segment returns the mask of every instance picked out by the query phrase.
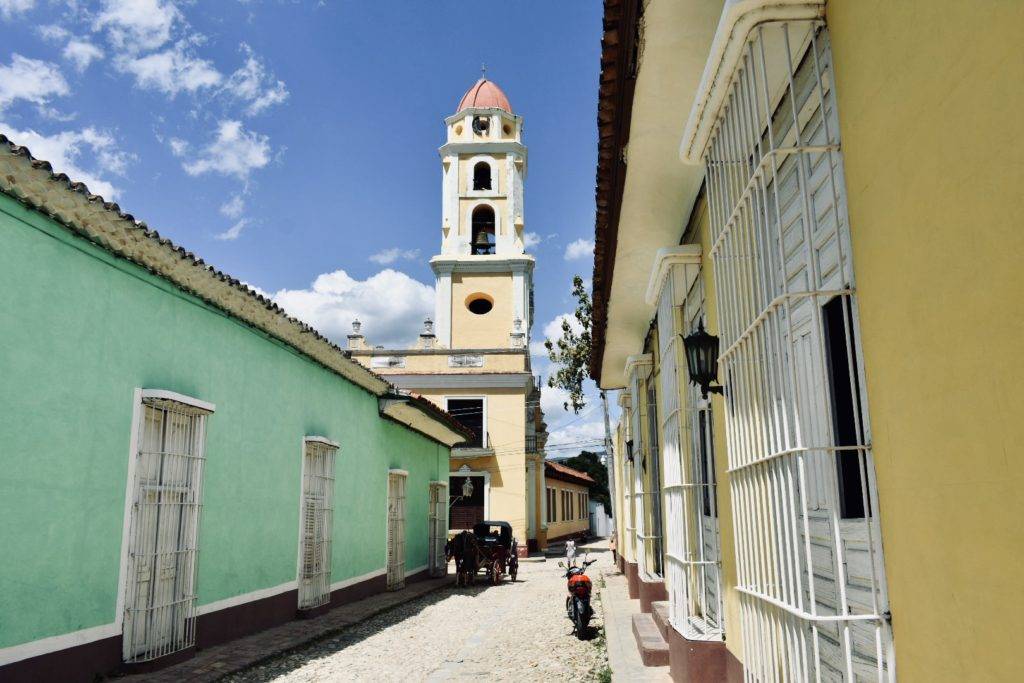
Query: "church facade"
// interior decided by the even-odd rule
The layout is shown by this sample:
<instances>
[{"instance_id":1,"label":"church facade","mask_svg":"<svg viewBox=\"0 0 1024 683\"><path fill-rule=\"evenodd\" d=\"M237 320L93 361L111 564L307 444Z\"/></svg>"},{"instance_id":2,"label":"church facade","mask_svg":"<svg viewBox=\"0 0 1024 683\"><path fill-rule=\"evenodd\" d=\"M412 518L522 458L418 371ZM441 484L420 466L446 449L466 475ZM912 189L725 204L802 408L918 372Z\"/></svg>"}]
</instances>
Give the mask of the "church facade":
<instances>
[{"instance_id":1,"label":"church facade","mask_svg":"<svg viewBox=\"0 0 1024 683\"><path fill-rule=\"evenodd\" d=\"M522 553L546 546L547 535L543 478L543 448L547 436L540 406L540 382L532 375L528 348L533 315L533 283L534 257L524 252L523 187L527 171L527 150L522 141L522 118L514 113L506 96L496 84L482 77L462 97L453 115L445 119L446 140L439 150L443 173L442 194L441 249L429 262L436 277L436 303L434 319L427 321L414 349L373 348L364 338L356 321L348 345L354 359L383 375L398 388L421 395L445 409L475 434L475 439L452 451L449 484L449 529L465 529L486 518L511 522Z\"/></svg>"}]
</instances>

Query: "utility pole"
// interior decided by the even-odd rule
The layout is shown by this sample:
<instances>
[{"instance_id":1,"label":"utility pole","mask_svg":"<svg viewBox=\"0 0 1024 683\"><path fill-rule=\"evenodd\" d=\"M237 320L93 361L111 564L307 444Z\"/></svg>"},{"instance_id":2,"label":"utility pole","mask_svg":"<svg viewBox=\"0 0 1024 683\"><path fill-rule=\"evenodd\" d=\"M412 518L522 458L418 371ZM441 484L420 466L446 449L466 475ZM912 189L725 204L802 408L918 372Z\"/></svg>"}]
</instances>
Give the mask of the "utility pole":
<instances>
[{"instance_id":1,"label":"utility pole","mask_svg":"<svg viewBox=\"0 0 1024 683\"><path fill-rule=\"evenodd\" d=\"M607 397L605 392L601 390L600 394L602 402L604 418L605 440L605 448L606 456L605 465L608 472L608 481L609 495L612 509L608 512L612 518L612 530L613 536L617 521L617 517L615 513L615 480L614 453L611 435Z\"/></svg>"}]
</instances>

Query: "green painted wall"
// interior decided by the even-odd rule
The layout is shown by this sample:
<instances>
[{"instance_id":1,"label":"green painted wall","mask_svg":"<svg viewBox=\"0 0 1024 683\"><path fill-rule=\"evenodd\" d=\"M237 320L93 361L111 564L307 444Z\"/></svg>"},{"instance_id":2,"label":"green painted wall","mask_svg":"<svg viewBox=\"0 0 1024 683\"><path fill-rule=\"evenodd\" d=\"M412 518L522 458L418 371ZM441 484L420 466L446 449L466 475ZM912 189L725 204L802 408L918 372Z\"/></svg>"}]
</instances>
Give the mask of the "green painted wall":
<instances>
[{"instance_id":1,"label":"green painted wall","mask_svg":"<svg viewBox=\"0 0 1024 683\"><path fill-rule=\"evenodd\" d=\"M287 347L187 295L162 280L74 236L49 219L0 194L0 517L3 529L0 556L0 647L114 622L134 388L164 388L216 403L216 413L209 418L198 580L200 605L292 581L296 578L302 436L318 433L342 444L336 462L333 582L385 567L387 469L407 469L407 567L413 569L427 563L427 501L429 480L447 480L448 449L377 415L377 398Z\"/></svg>"}]
</instances>

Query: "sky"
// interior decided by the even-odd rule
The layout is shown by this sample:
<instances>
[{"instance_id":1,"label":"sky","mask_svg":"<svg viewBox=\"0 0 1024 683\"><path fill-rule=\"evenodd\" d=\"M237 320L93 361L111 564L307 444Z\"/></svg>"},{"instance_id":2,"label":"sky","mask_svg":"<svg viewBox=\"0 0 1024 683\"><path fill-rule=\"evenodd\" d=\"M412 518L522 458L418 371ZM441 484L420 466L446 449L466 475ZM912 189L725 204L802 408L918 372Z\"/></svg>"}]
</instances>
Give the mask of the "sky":
<instances>
[{"instance_id":1,"label":"sky","mask_svg":"<svg viewBox=\"0 0 1024 683\"><path fill-rule=\"evenodd\" d=\"M221 270L244 281L342 345L354 316L360 318L369 343L409 347L433 309L433 275L427 262L440 249L441 167L437 149L444 141L444 120L480 74L482 63L524 120L524 140L529 150L524 219L529 253L535 255L536 316L532 332L534 374L551 374L541 343L545 336L558 336L562 316L572 313L571 278L577 273L589 280L592 269L601 3L596 0L510 2L481 7L463 2L292 0L0 0L0 131L54 166ZM588 405L578 416L561 409L564 393L546 388L542 403L550 427L549 455L568 455L603 438L601 408L591 384Z\"/></svg>"}]
</instances>

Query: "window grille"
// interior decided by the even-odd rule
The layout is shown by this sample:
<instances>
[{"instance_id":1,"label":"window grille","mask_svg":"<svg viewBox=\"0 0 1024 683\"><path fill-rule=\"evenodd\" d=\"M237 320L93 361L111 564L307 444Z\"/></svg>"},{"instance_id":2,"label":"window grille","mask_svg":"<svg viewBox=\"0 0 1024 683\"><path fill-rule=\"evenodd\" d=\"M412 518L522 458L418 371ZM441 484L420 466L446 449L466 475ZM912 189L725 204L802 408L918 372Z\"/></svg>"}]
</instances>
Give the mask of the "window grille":
<instances>
[{"instance_id":1,"label":"window grille","mask_svg":"<svg viewBox=\"0 0 1024 683\"><path fill-rule=\"evenodd\" d=\"M333 497L335 474L335 461L338 445L318 437L307 437L304 441L302 480L302 510L298 599L298 609L310 609L330 602L333 511Z\"/></svg>"},{"instance_id":2,"label":"window grille","mask_svg":"<svg viewBox=\"0 0 1024 683\"><path fill-rule=\"evenodd\" d=\"M403 471L390 470L388 480L387 553L387 590L397 590L403 588L405 584L405 510L406 488L406 475Z\"/></svg>"},{"instance_id":3,"label":"window grille","mask_svg":"<svg viewBox=\"0 0 1024 683\"><path fill-rule=\"evenodd\" d=\"M720 375L726 388L728 458L734 520L746 675L748 680L892 680L894 669L868 415L857 357L857 308L829 37L823 22L762 23L749 34L705 154L721 338ZM860 518L844 516L836 465L858 489ZM834 392L847 391L854 420L846 420L848 435L837 435ZM829 329L822 306L837 300L843 312ZM828 348L840 350L842 357L828 358ZM843 337L841 344L826 339L826 333Z\"/></svg>"},{"instance_id":4,"label":"window grille","mask_svg":"<svg viewBox=\"0 0 1024 683\"><path fill-rule=\"evenodd\" d=\"M447 562L444 549L447 539L448 520L447 515L448 487L445 482L431 482L429 488L428 515L428 527L430 555L430 561L429 572L431 576L440 577L447 575Z\"/></svg>"},{"instance_id":5,"label":"window grille","mask_svg":"<svg viewBox=\"0 0 1024 683\"><path fill-rule=\"evenodd\" d=\"M656 466L657 453L653 443L649 411L656 410L649 402L653 393L648 393L648 385L652 368L652 359L648 353L631 359L627 373L630 393L636 402L630 412L631 432L633 436L633 460L632 464L633 484L633 521L635 529L636 560L640 574L649 578L658 578L661 572L660 488L656 488L653 482L658 473ZM659 507L659 513L654 513L655 506Z\"/></svg>"},{"instance_id":6,"label":"window grille","mask_svg":"<svg viewBox=\"0 0 1024 683\"><path fill-rule=\"evenodd\" d=\"M695 279L689 292L681 291L685 286L681 265L674 265L666 279L657 301L657 317L660 364L659 378L662 407L660 423L665 474L664 496L665 500L666 578L670 609L670 624L690 640L720 640L723 636L721 575L717 510L704 504L714 498L713 485L707 478L708 466L713 470L709 440L703 440L705 426L710 428L708 403L701 398L699 390L686 382L685 356L681 347L680 332L703 315L703 284L699 277ZM680 384L686 384L686 412L680 402ZM685 313L681 316L677 304L684 300Z\"/></svg>"},{"instance_id":7,"label":"window grille","mask_svg":"<svg viewBox=\"0 0 1024 683\"><path fill-rule=\"evenodd\" d=\"M202 497L202 480L205 457L205 431L207 410L166 398L148 397L143 393L133 478L123 630L123 658L128 663L145 662L195 645L196 570L198 551L198 534Z\"/></svg>"}]
</instances>

